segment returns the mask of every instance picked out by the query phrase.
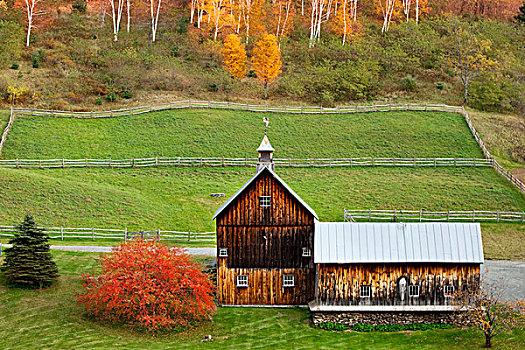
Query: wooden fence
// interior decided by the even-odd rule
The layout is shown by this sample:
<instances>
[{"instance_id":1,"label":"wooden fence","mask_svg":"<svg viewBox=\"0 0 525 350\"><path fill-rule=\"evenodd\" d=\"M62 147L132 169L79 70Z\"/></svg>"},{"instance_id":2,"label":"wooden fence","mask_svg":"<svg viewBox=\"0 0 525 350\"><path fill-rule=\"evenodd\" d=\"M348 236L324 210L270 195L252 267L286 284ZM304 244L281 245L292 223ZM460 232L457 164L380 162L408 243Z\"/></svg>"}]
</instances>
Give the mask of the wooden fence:
<instances>
[{"instance_id":1,"label":"wooden fence","mask_svg":"<svg viewBox=\"0 0 525 350\"><path fill-rule=\"evenodd\" d=\"M14 121L15 115L13 111L13 109L11 106L11 111L9 119L7 124L4 130L0 139L0 153L1 153L9 131L12 127Z\"/></svg>"},{"instance_id":2,"label":"wooden fence","mask_svg":"<svg viewBox=\"0 0 525 350\"><path fill-rule=\"evenodd\" d=\"M14 108L15 113L19 115L44 116L72 118L101 118L124 117L159 111L178 109L196 108L232 110L237 110L266 113L283 113L306 114L338 114L379 112L402 111L434 111L458 113L462 113L462 107L433 104L395 104L352 106L340 106L333 108L327 108L320 106L281 106L257 105L227 102L202 101L194 100L186 100L154 105L107 111L76 112L52 110L46 110L27 108Z\"/></svg>"},{"instance_id":3,"label":"wooden fence","mask_svg":"<svg viewBox=\"0 0 525 350\"><path fill-rule=\"evenodd\" d=\"M405 222L407 221L426 222L433 221L448 222L452 221L465 222L469 221L476 222L486 221L493 222L516 222L525 223L525 212L489 211L474 210L470 211L427 211L421 210L417 211L409 210L350 210L344 209L344 221L352 222L359 221L393 221L391 222L401 221Z\"/></svg>"},{"instance_id":4,"label":"wooden fence","mask_svg":"<svg viewBox=\"0 0 525 350\"><path fill-rule=\"evenodd\" d=\"M98 168L129 168L171 166L204 166L208 167L227 166L238 166L255 167L257 163L257 158L198 157L156 157L154 158L110 159L50 159L36 160L22 159L0 160L0 167L17 168L83 168L91 167ZM492 160L481 158L384 158L364 157L362 158L314 158L308 159L276 158L273 163L280 167L342 167L365 166L416 167L492 167Z\"/></svg>"},{"instance_id":5,"label":"wooden fence","mask_svg":"<svg viewBox=\"0 0 525 350\"><path fill-rule=\"evenodd\" d=\"M146 239L157 239L163 241L194 242L194 241L203 242L216 242L215 232L205 232L201 233L191 232L152 230L154 231L129 231L124 229L79 228L61 227L48 227L43 229L45 233L49 235L51 239L56 239L63 240L69 238L75 238L90 239L94 241L98 239L130 240L136 237L140 237ZM14 236L15 226L10 226L0 225L0 236Z\"/></svg>"}]
</instances>

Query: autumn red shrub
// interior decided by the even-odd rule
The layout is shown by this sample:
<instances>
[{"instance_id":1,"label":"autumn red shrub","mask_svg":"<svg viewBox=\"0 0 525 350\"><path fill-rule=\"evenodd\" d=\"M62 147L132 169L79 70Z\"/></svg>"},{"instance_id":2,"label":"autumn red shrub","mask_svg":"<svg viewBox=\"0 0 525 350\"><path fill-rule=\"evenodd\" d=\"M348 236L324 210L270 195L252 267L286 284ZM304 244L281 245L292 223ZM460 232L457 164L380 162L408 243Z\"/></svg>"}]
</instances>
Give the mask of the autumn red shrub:
<instances>
[{"instance_id":1,"label":"autumn red shrub","mask_svg":"<svg viewBox=\"0 0 525 350\"><path fill-rule=\"evenodd\" d=\"M155 332L189 326L195 322L211 317L216 308L212 294L212 286L208 277L201 271L200 267L188 257L182 249L164 246L160 242L137 240L117 246L111 254L104 256L101 262L102 273L83 276L83 290L78 296L77 302L84 306L88 313L102 320L125 323L137 328Z\"/></svg>"}]
</instances>

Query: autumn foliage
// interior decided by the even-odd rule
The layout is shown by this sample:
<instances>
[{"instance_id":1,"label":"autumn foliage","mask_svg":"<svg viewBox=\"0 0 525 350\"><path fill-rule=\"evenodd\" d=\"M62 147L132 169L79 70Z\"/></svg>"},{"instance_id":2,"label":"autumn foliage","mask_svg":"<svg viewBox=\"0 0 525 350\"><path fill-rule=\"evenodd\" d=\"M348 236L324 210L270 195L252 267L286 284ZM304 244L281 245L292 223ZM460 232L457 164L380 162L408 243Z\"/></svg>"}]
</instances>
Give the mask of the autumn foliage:
<instances>
[{"instance_id":1,"label":"autumn foliage","mask_svg":"<svg viewBox=\"0 0 525 350\"><path fill-rule=\"evenodd\" d=\"M265 98L267 98L268 92L268 84L272 82L278 75L281 71L282 63L280 59L281 52L278 46L276 36L269 34L263 34L260 40L256 42L255 46L253 50L252 65L257 75L258 79L264 83L265 93Z\"/></svg>"},{"instance_id":2,"label":"autumn foliage","mask_svg":"<svg viewBox=\"0 0 525 350\"><path fill-rule=\"evenodd\" d=\"M103 320L128 324L136 328L154 332L188 326L197 321L210 318L215 309L211 283L199 267L179 248L168 247L158 242L151 241L135 240L115 248L112 253L104 256L101 262L101 274L83 275L83 290L78 296L77 302L84 306L88 313Z\"/></svg>"},{"instance_id":3,"label":"autumn foliage","mask_svg":"<svg viewBox=\"0 0 525 350\"><path fill-rule=\"evenodd\" d=\"M223 53L224 61L224 65L230 72L234 78L239 79L243 77L246 71L246 65L247 57L244 46L240 43L240 38L236 35L231 34L226 37L224 44Z\"/></svg>"}]
</instances>

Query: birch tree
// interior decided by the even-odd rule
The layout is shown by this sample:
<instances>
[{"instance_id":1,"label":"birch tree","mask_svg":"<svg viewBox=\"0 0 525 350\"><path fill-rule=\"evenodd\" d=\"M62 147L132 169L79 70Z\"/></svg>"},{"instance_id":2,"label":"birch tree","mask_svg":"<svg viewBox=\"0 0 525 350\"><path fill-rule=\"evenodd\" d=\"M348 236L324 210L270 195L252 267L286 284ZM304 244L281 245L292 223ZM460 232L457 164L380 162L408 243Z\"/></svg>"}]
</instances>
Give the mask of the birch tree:
<instances>
[{"instance_id":1,"label":"birch tree","mask_svg":"<svg viewBox=\"0 0 525 350\"><path fill-rule=\"evenodd\" d=\"M126 0L127 19L127 31L129 34L130 30L130 0Z\"/></svg>"},{"instance_id":2,"label":"birch tree","mask_svg":"<svg viewBox=\"0 0 525 350\"><path fill-rule=\"evenodd\" d=\"M229 23L229 12L225 2L225 0L205 0L204 5L204 9L206 13L206 18L214 33L214 40L216 40L219 32L225 25Z\"/></svg>"},{"instance_id":3,"label":"birch tree","mask_svg":"<svg viewBox=\"0 0 525 350\"><path fill-rule=\"evenodd\" d=\"M326 12L330 0L311 0L311 9L310 32L310 40L309 47L314 47L316 42L318 42L320 37L321 27L322 22L327 21L327 12Z\"/></svg>"},{"instance_id":4,"label":"birch tree","mask_svg":"<svg viewBox=\"0 0 525 350\"><path fill-rule=\"evenodd\" d=\"M124 5L124 0L109 0L110 4L111 4L112 14L113 29L114 41L118 41L118 36L120 29L120 23L122 18L122 14Z\"/></svg>"},{"instance_id":5,"label":"birch tree","mask_svg":"<svg viewBox=\"0 0 525 350\"><path fill-rule=\"evenodd\" d=\"M335 28L336 32L342 36L342 45L345 45L348 34L352 33L353 31L352 23L356 21L356 12L357 0L341 0L340 6L339 6L335 16Z\"/></svg>"},{"instance_id":6,"label":"birch tree","mask_svg":"<svg viewBox=\"0 0 525 350\"><path fill-rule=\"evenodd\" d=\"M397 13L399 5L398 0L377 0L377 12L383 16L383 20L382 33L388 32L393 16Z\"/></svg>"},{"instance_id":7,"label":"birch tree","mask_svg":"<svg viewBox=\"0 0 525 350\"><path fill-rule=\"evenodd\" d=\"M100 0L100 20L103 25L105 22L105 17L107 10L107 0Z\"/></svg>"},{"instance_id":8,"label":"birch tree","mask_svg":"<svg viewBox=\"0 0 525 350\"><path fill-rule=\"evenodd\" d=\"M156 37L160 12L162 1L163 0L150 0L149 2L150 8L151 30L151 38L153 44L156 40Z\"/></svg>"},{"instance_id":9,"label":"birch tree","mask_svg":"<svg viewBox=\"0 0 525 350\"><path fill-rule=\"evenodd\" d=\"M409 21L410 13L412 2L412 0L402 0L403 13L404 13L407 22Z\"/></svg>"},{"instance_id":10,"label":"birch tree","mask_svg":"<svg viewBox=\"0 0 525 350\"><path fill-rule=\"evenodd\" d=\"M34 23L35 17L43 14L46 12L36 9L37 5L42 1L40 0L23 0L23 3L20 3L20 7L22 7L26 15L27 21L27 27L26 46L29 47L30 43L31 30L35 27Z\"/></svg>"},{"instance_id":11,"label":"birch tree","mask_svg":"<svg viewBox=\"0 0 525 350\"><path fill-rule=\"evenodd\" d=\"M262 16L262 10L263 0L240 0L242 11L243 17L242 15L245 31L246 44L248 44L251 29L259 25L260 25L260 21Z\"/></svg>"},{"instance_id":12,"label":"birch tree","mask_svg":"<svg viewBox=\"0 0 525 350\"><path fill-rule=\"evenodd\" d=\"M292 0L276 0L274 4L275 31L280 47L280 38L284 36L290 32L293 26L293 7Z\"/></svg>"}]
</instances>

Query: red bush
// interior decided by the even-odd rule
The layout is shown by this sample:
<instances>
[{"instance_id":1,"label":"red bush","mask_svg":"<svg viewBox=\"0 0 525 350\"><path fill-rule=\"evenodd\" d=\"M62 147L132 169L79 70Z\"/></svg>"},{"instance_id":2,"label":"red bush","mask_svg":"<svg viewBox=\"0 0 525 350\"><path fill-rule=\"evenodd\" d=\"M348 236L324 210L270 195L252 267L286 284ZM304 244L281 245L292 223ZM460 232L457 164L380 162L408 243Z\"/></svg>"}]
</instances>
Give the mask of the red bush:
<instances>
[{"instance_id":1,"label":"red bush","mask_svg":"<svg viewBox=\"0 0 525 350\"><path fill-rule=\"evenodd\" d=\"M83 291L78 296L78 303L84 306L88 312L98 318L115 322L120 322L151 331L167 330L182 326L210 317L216 309L212 294L212 286L208 278L194 262L179 248L169 248L159 242L136 240L115 248L112 253L104 256L101 263L102 271L99 275L83 275Z\"/></svg>"}]
</instances>

